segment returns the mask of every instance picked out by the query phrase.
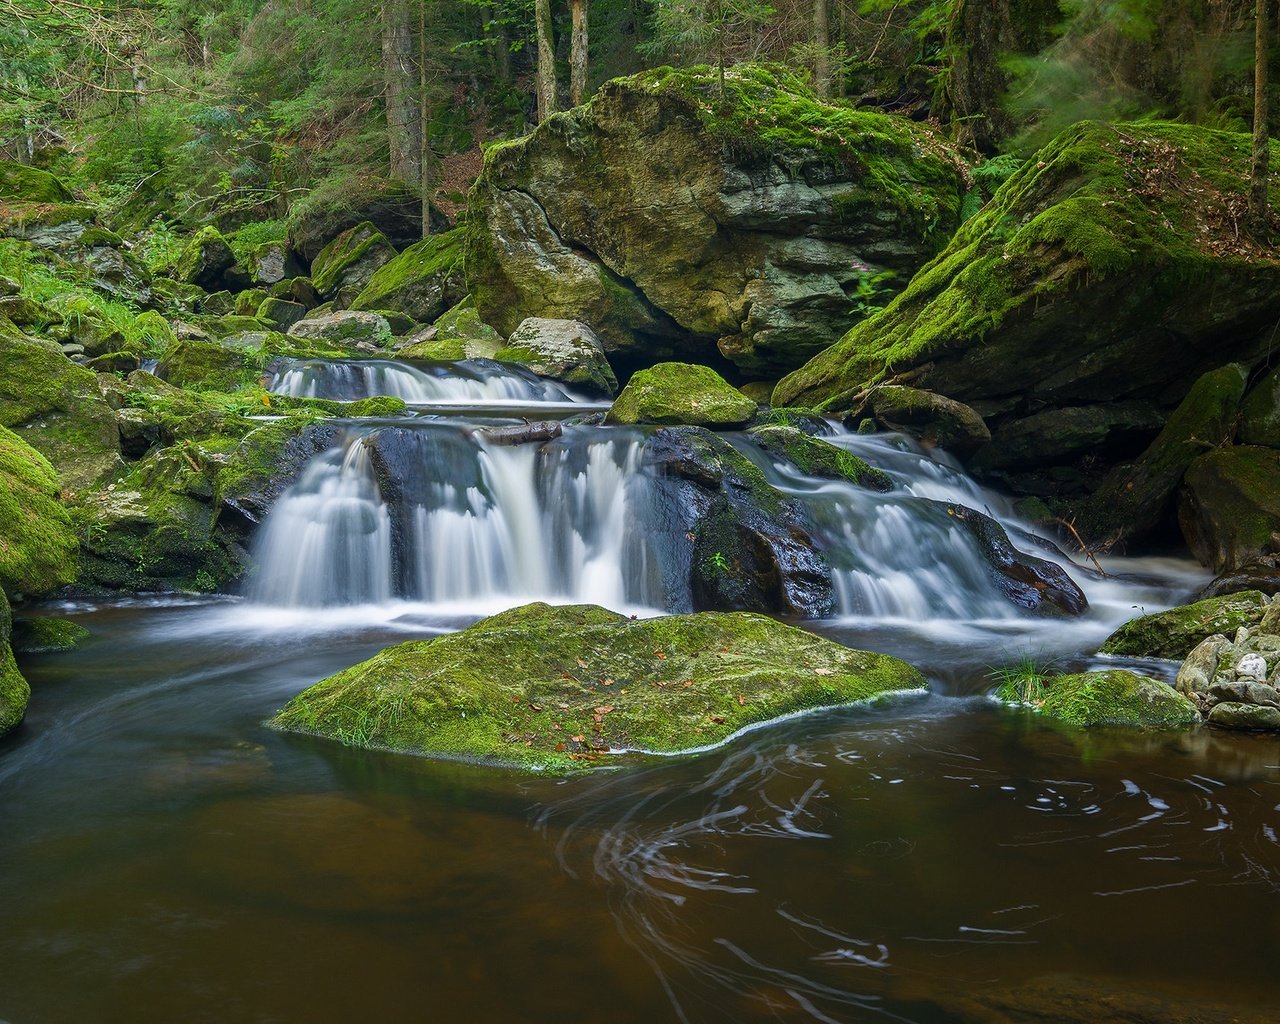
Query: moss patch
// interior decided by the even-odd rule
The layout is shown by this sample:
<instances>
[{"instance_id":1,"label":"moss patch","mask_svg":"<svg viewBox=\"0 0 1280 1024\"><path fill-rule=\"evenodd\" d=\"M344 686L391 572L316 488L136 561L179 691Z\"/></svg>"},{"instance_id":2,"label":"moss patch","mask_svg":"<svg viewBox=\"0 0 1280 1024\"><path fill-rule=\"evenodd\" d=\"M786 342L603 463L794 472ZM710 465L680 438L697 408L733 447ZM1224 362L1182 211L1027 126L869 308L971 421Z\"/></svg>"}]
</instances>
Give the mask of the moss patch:
<instances>
[{"instance_id":1,"label":"moss patch","mask_svg":"<svg viewBox=\"0 0 1280 1024\"><path fill-rule=\"evenodd\" d=\"M71 192L59 179L47 171L9 161L0 161L0 199L5 199L43 203L68 203L74 201Z\"/></svg>"},{"instance_id":2,"label":"moss patch","mask_svg":"<svg viewBox=\"0 0 1280 1024\"><path fill-rule=\"evenodd\" d=\"M89 631L79 624L63 619L43 617L30 619L19 619L13 625L12 647L17 652L26 654L65 651L75 647L90 635Z\"/></svg>"},{"instance_id":3,"label":"moss patch","mask_svg":"<svg viewBox=\"0 0 1280 1024\"><path fill-rule=\"evenodd\" d=\"M885 472L870 465L863 459L835 445L788 426L764 426L750 429L749 435L762 448L791 462L805 474L830 479L842 479L854 484L879 491L887 491L893 488L892 479Z\"/></svg>"},{"instance_id":4,"label":"moss patch","mask_svg":"<svg viewBox=\"0 0 1280 1024\"><path fill-rule=\"evenodd\" d=\"M756 411L756 404L739 392L708 367L673 362L659 364L636 373L616 399L607 416L607 422L620 424L643 423L700 425L723 428L730 428L745 425Z\"/></svg>"},{"instance_id":5,"label":"moss patch","mask_svg":"<svg viewBox=\"0 0 1280 1024\"><path fill-rule=\"evenodd\" d=\"M1124 726L1151 728L1184 728L1198 722L1199 716L1195 704L1166 683L1123 670L1108 670L1055 677L1047 682L1043 700L1039 705L1040 713L1077 727Z\"/></svg>"},{"instance_id":6,"label":"moss patch","mask_svg":"<svg viewBox=\"0 0 1280 1024\"><path fill-rule=\"evenodd\" d=\"M71 529L69 513L60 501L57 476L48 461L11 431L0 426L0 588L10 594L41 595L76 579L77 541Z\"/></svg>"},{"instance_id":7,"label":"moss patch","mask_svg":"<svg viewBox=\"0 0 1280 1024\"><path fill-rule=\"evenodd\" d=\"M359 310L394 310L405 314L420 322L432 322L458 300L464 291L462 283L462 264L464 233L460 228L422 240L377 268L350 307Z\"/></svg>"},{"instance_id":8,"label":"moss patch","mask_svg":"<svg viewBox=\"0 0 1280 1024\"><path fill-rule=\"evenodd\" d=\"M554 607L533 603L492 617L462 632L432 640L399 644L302 692L272 720L277 728L328 737L350 745L560 772L598 766L606 752L628 750L674 753L716 744L746 726L810 708L864 701L890 691L923 688L926 680L914 668L891 657L849 649L759 615L707 613L635 621L595 606Z\"/></svg>"},{"instance_id":9,"label":"moss patch","mask_svg":"<svg viewBox=\"0 0 1280 1024\"><path fill-rule=\"evenodd\" d=\"M1127 656L1183 659L1206 637L1218 633L1231 637L1240 626L1253 627L1261 621L1267 606L1267 597L1259 591L1245 591L1234 594L1212 598L1134 619L1118 628L1101 646L1101 653Z\"/></svg>"}]
</instances>

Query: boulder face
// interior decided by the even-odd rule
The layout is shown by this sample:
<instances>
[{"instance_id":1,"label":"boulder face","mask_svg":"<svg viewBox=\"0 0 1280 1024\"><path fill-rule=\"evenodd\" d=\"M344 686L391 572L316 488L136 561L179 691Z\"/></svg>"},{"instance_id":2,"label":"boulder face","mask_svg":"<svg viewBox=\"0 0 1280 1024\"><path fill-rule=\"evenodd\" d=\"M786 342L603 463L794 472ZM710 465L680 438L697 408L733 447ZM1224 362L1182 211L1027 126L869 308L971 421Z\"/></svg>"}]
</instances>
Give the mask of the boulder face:
<instances>
[{"instance_id":1,"label":"boulder face","mask_svg":"<svg viewBox=\"0 0 1280 1024\"><path fill-rule=\"evenodd\" d=\"M517 363L540 375L586 389L594 394L613 395L617 388L617 381L605 355L600 341L590 327L580 321L529 318L522 322L506 343L493 357L496 361Z\"/></svg>"},{"instance_id":2,"label":"boulder face","mask_svg":"<svg viewBox=\"0 0 1280 1024\"><path fill-rule=\"evenodd\" d=\"M422 239L422 207L420 195L406 184L371 175L358 175L324 182L305 198L290 209L287 221L287 238L289 246L309 263L315 259L326 245L341 233L364 222L370 222L397 248L409 246ZM431 226L433 233L450 227L447 221L434 207L431 211Z\"/></svg>"},{"instance_id":3,"label":"boulder face","mask_svg":"<svg viewBox=\"0 0 1280 1024\"><path fill-rule=\"evenodd\" d=\"M1268 597L1259 591L1244 591L1225 596L1212 598L1134 619L1118 628L1102 645L1099 653L1136 657L1183 659L1207 637L1213 634L1231 635L1241 627L1252 627L1261 623L1268 609Z\"/></svg>"},{"instance_id":4,"label":"boulder face","mask_svg":"<svg viewBox=\"0 0 1280 1024\"><path fill-rule=\"evenodd\" d=\"M1231 446L1217 449L1195 460L1187 471L1179 500L1179 522L1189 547L1201 562L1219 572L1237 570L1266 556L1280 551L1280 450L1255 446Z\"/></svg>"},{"instance_id":5,"label":"boulder face","mask_svg":"<svg viewBox=\"0 0 1280 1024\"><path fill-rule=\"evenodd\" d=\"M962 187L955 154L926 128L904 119L819 101L798 79L753 65L729 69L721 98L713 69L658 69L605 84L590 104L546 120L530 137L490 148L474 191L467 243L467 280L482 318L507 334L526 316L583 319L600 335L611 358L624 372L668 358L723 356L758 375L790 370L836 339L859 318L859 300L872 280L901 286L941 246L957 222Z\"/></svg>"},{"instance_id":6,"label":"boulder face","mask_svg":"<svg viewBox=\"0 0 1280 1024\"><path fill-rule=\"evenodd\" d=\"M396 257L396 251L384 236L371 223L365 222L343 232L322 249L311 264L311 282L318 294L327 300L343 295L348 303L360 294L378 269Z\"/></svg>"},{"instance_id":7,"label":"boulder face","mask_svg":"<svg viewBox=\"0 0 1280 1024\"><path fill-rule=\"evenodd\" d=\"M435 757L562 773L598 767L607 756L630 752L671 754L716 745L747 726L803 710L869 700L888 692L925 689L926 681L916 669L892 657L850 649L763 616L743 613L705 613L636 620L592 605L556 607L538 603L502 612L458 633L389 647L373 658L319 682L290 701L271 723L280 729L336 739L343 743Z\"/></svg>"},{"instance_id":8,"label":"boulder face","mask_svg":"<svg viewBox=\"0 0 1280 1024\"><path fill-rule=\"evenodd\" d=\"M709 367L673 362L658 364L649 369L637 372L616 399L608 414L607 422L620 424L647 423L706 426L719 429L731 429L745 425L756 411L756 403L739 392Z\"/></svg>"},{"instance_id":9,"label":"boulder face","mask_svg":"<svg viewBox=\"0 0 1280 1024\"><path fill-rule=\"evenodd\" d=\"M465 296L462 271L462 235L458 229L417 242L377 268L349 307L356 310L395 310L407 315L417 322L430 323Z\"/></svg>"},{"instance_id":10,"label":"boulder face","mask_svg":"<svg viewBox=\"0 0 1280 1024\"><path fill-rule=\"evenodd\" d=\"M1077 727L1120 726L1151 728L1184 728L1198 722L1199 716L1195 703L1163 681L1116 669L1055 677L1048 682L1039 710L1044 715Z\"/></svg>"},{"instance_id":11,"label":"boulder face","mask_svg":"<svg viewBox=\"0 0 1280 1024\"><path fill-rule=\"evenodd\" d=\"M1011 176L982 211L963 225L942 254L920 272L889 306L778 384L771 401L839 412L856 407L870 385L911 373L911 383L969 404L982 414L997 439L1013 423L1053 409L1126 401L1151 401L1166 410L1180 400L1199 376L1231 359L1247 361L1266 350L1267 336L1280 313L1280 254L1235 232L1236 211L1248 198L1250 141L1248 136L1171 123L1115 124L1084 122L1065 131ZM1272 184L1272 203L1280 203L1280 185Z\"/></svg>"}]
</instances>

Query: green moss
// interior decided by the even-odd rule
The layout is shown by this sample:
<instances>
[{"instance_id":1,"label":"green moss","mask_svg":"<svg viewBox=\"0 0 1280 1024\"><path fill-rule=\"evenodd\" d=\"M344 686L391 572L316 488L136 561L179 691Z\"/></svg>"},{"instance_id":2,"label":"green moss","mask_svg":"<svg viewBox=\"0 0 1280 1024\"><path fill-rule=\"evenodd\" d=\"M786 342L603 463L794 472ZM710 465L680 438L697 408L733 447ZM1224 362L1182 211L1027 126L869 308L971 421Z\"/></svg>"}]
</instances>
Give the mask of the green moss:
<instances>
[{"instance_id":1,"label":"green moss","mask_svg":"<svg viewBox=\"0 0 1280 1024\"><path fill-rule=\"evenodd\" d=\"M842 340L781 381L772 400L780 404L798 401L831 410L845 407L856 392L903 369L980 346L993 333L1038 317L1038 331L1060 332L1065 322L1079 323L1081 291L1128 273L1140 274L1143 287L1117 299L1107 294L1108 329L1132 335L1158 321L1165 306L1191 283L1211 294L1218 285L1226 291L1280 265L1272 251L1234 245L1232 209L1249 193L1249 137L1181 124L1156 122L1110 125L1085 121L1068 129L1012 175L983 210L963 225L940 256L917 273L904 291L879 314L854 327ZM1060 302L1065 321L1047 315ZM1272 204L1280 200L1280 187L1272 185ZM1280 145L1274 145L1273 159L1280 159Z\"/></svg>"},{"instance_id":2,"label":"green moss","mask_svg":"<svg viewBox=\"0 0 1280 1024\"><path fill-rule=\"evenodd\" d=\"M75 580L77 547L68 512L61 502L57 477L48 461L11 431L0 426L0 588L10 594L43 594Z\"/></svg>"},{"instance_id":3,"label":"green moss","mask_svg":"<svg viewBox=\"0 0 1280 1024\"><path fill-rule=\"evenodd\" d=\"M221 275L235 263L234 253L224 237L211 225L206 225L198 230L190 239L179 257L174 269L175 276L181 282L211 288L220 283Z\"/></svg>"},{"instance_id":4,"label":"green moss","mask_svg":"<svg viewBox=\"0 0 1280 1024\"><path fill-rule=\"evenodd\" d=\"M270 244L284 242L286 235L286 224L284 220L275 219L256 222L243 226L226 237L238 264L248 267L256 251Z\"/></svg>"},{"instance_id":5,"label":"green moss","mask_svg":"<svg viewBox=\"0 0 1280 1024\"><path fill-rule=\"evenodd\" d=\"M616 399L607 416L609 423L644 423L701 425L730 428L744 425L756 411L755 403L740 393L710 368L691 364L670 362L662 363L636 373Z\"/></svg>"},{"instance_id":6,"label":"green moss","mask_svg":"<svg viewBox=\"0 0 1280 1024\"><path fill-rule=\"evenodd\" d=\"M1042 714L1079 728L1099 726L1127 726L1149 728L1184 728L1197 722L1199 717L1195 704L1166 683L1123 670L1108 670L1056 677L1048 681L1043 701L1039 707Z\"/></svg>"},{"instance_id":7,"label":"green moss","mask_svg":"<svg viewBox=\"0 0 1280 1024\"><path fill-rule=\"evenodd\" d=\"M70 202L74 199L68 188L50 172L10 161L0 161L0 199L4 199L53 204Z\"/></svg>"},{"instance_id":8,"label":"green moss","mask_svg":"<svg viewBox=\"0 0 1280 1024\"><path fill-rule=\"evenodd\" d=\"M12 643L13 651L26 654L65 651L75 647L90 635L89 631L77 623L63 619L43 617L31 619L19 619L14 623Z\"/></svg>"},{"instance_id":9,"label":"green moss","mask_svg":"<svg viewBox=\"0 0 1280 1024\"><path fill-rule=\"evenodd\" d=\"M787 459L807 475L831 479L842 479L857 485L880 491L887 491L893 488L892 479L884 471L871 466L864 460L842 448L788 426L763 426L750 429L749 434L763 450Z\"/></svg>"},{"instance_id":10,"label":"green moss","mask_svg":"<svg viewBox=\"0 0 1280 1024\"><path fill-rule=\"evenodd\" d=\"M158 356L170 346L176 344L177 340L173 330L166 319L157 312L148 310L140 314L133 322L127 336L130 343L149 356Z\"/></svg>"},{"instance_id":11,"label":"green moss","mask_svg":"<svg viewBox=\"0 0 1280 1024\"><path fill-rule=\"evenodd\" d=\"M156 368L157 376L180 388L225 392L235 392L261 379L262 372L249 350L216 342L193 339L185 339L175 342L166 349Z\"/></svg>"},{"instance_id":12,"label":"green moss","mask_svg":"<svg viewBox=\"0 0 1280 1024\"><path fill-rule=\"evenodd\" d=\"M331 296L343 287L356 282L353 278L360 275L360 264L376 260L383 264L395 257L395 250L373 224L364 222L341 233L323 248L312 263L311 282L320 295Z\"/></svg>"},{"instance_id":13,"label":"green moss","mask_svg":"<svg viewBox=\"0 0 1280 1024\"><path fill-rule=\"evenodd\" d=\"M397 353L400 358L433 361L455 361L467 358L491 358L504 345L504 339L498 332L481 320L471 298L467 297L435 320L435 332L432 339L402 349Z\"/></svg>"},{"instance_id":14,"label":"green moss","mask_svg":"<svg viewBox=\"0 0 1280 1024\"><path fill-rule=\"evenodd\" d=\"M1223 446L1197 458L1186 470L1179 508L1179 520L1188 543L1197 558L1217 571L1234 570L1277 551L1280 532L1280 450L1259 446Z\"/></svg>"},{"instance_id":15,"label":"green moss","mask_svg":"<svg viewBox=\"0 0 1280 1024\"><path fill-rule=\"evenodd\" d=\"M596 606L552 607L534 603L487 619L460 633L388 648L370 660L320 682L293 699L272 721L277 728L329 737L351 745L566 773L596 766L607 751L681 752L716 744L747 726L810 708L865 701L890 691L924 688L925 678L898 659L849 649L759 615L706 613L634 621Z\"/></svg>"},{"instance_id":16,"label":"green moss","mask_svg":"<svg viewBox=\"0 0 1280 1024\"><path fill-rule=\"evenodd\" d=\"M18 669L12 652L7 642L0 642L0 736L6 735L22 723L30 694L29 685ZM0 592L0 602L4 602L4 596ZM7 604L4 610L7 615Z\"/></svg>"},{"instance_id":17,"label":"green moss","mask_svg":"<svg viewBox=\"0 0 1280 1024\"><path fill-rule=\"evenodd\" d=\"M1242 416L1239 439L1245 444L1280 448L1280 368L1271 370L1247 395L1241 408Z\"/></svg>"},{"instance_id":18,"label":"green moss","mask_svg":"<svg viewBox=\"0 0 1280 1024\"><path fill-rule=\"evenodd\" d=\"M1240 626L1252 627L1261 621L1267 606L1267 596L1258 591L1244 591L1234 594L1212 598L1134 619L1120 627L1108 637L1100 649L1101 653L1128 656L1183 659L1206 637L1218 633L1231 637Z\"/></svg>"},{"instance_id":19,"label":"green moss","mask_svg":"<svg viewBox=\"0 0 1280 1024\"><path fill-rule=\"evenodd\" d=\"M405 313L420 322L431 322L441 315L458 296L461 286L464 230L459 228L427 238L411 246L378 268L350 307L362 310L390 309Z\"/></svg>"}]
</instances>

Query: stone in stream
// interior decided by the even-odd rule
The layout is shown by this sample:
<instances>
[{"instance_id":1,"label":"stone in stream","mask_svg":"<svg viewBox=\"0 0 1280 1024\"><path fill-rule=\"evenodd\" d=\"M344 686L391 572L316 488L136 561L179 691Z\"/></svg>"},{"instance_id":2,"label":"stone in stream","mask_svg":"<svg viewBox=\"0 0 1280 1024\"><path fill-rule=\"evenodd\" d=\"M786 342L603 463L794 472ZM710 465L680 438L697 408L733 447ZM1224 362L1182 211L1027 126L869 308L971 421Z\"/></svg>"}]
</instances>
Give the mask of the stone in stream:
<instances>
[{"instance_id":1,"label":"stone in stream","mask_svg":"<svg viewBox=\"0 0 1280 1024\"><path fill-rule=\"evenodd\" d=\"M1200 718L1195 702L1164 682L1125 670L1114 669L1054 677L1046 682L1044 698L1038 709L1042 714L1078 727L1110 726L1114 725L1153 728L1178 728L1195 724Z\"/></svg>"},{"instance_id":2,"label":"stone in stream","mask_svg":"<svg viewBox=\"0 0 1280 1024\"><path fill-rule=\"evenodd\" d=\"M1245 730L1280 730L1280 707L1264 705L1229 702L1215 704L1207 717L1210 724L1226 728Z\"/></svg>"},{"instance_id":3,"label":"stone in stream","mask_svg":"<svg viewBox=\"0 0 1280 1024\"><path fill-rule=\"evenodd\" d=\"M866 701L888 693L924 689L927 681L917 670L896 658L850 649L763 616L743 613L701 613L638 620L591 605L554 607L536 602L492 616L459 633L392 646L369 660L323 680L294 698L271 721L276 728L335 739L348 745L560 773L600 766L611 752L680 753L718 744L746 727L805 710Z\"/></svg>"},{"instance_id":4,"label":"stone in stream","mask_svg":"<svg viewBox=\"0 0 1280 1024\"><path fill-rule=\"evenodd\" d=\"M868 464L865 460L842 448L790 426L771 425L752 427L747 434L765 451L789 461L805 474L822 478L844 480L856 485L883 492L893 489L893 482L887 473Z\"/></svg>"},{"instance_id":5,"label":"stone in stream","mask_svg":"<svg viewBox=\"0 0 1280 1024\"><path fill-rule=\"evenodd\" d=\"M700 426L722 429L734 429L745 425L757 410L756 403L740 393L709 367L685 363L667 362L636 372L614 402L608 414L607 422L621 424L647 423Z\"/></svg>"},{"instance_id":6,"label":"stone in stream","mask_svg":"<svg viewBox=\"0 0 1280 1024\"><path fill-rule=\"evenodd\" d=\"M1102 645L1100 653L1126 656L1177 659L1185 658L1202 640L1211 635L1233 633L1239 626L1253 626L1261 622L1268 608L1267 596L1257 591L1246 591L1221 597L1212 598L1134 619L1115 630Z\"/></svg>"},{"instance_id":7,"label":"stone in stream","mask_svg":"<svg viewBox=\"0 0 1280 1024\"><path fill-rule=\"evenodd\" d=\"M577 320L529 317L522 321L504 345L492 356L496 361L519 364L539 375L588 389L591 393L611 396L617 391L617 380L608 362L599 338L589 326Z\"/></svg>"}]
</instances>

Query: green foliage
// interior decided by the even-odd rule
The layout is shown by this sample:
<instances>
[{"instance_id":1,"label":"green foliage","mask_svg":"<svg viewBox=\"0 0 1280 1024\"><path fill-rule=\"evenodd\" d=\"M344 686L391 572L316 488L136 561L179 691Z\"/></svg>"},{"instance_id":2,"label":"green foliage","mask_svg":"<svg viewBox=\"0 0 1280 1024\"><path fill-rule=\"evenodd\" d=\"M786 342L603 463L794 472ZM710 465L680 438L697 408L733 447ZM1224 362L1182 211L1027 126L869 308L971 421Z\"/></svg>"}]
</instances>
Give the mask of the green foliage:
<instances>
[{"instance_id":1,"label":"green foliage","mask_svg":"<svg viewBox=\"0 0 1280 1024\"><path fill-rule=\"evenodd\" d=\"M751 36L775 11L772 6L759 0L656 0L652 17L652 34L650 40L640 46L641 52L654 56L672 56L685 63L715 63L719 73L720 88L723 94L725 67L739 55Z\"/></svg>"},{"instance_id":2,"label":"green foliage","mask_svg":"<svg viewBox=\"0 0 1280 1024\"><path fill-rule=\"evenodd\" d=\"M988 675L996 684L995 697L1006 702L1038 706L1044 699L1046 682L1059 670L1055 662L1042 662L1030 655L1025 655L1011 664L989 668Z\"/></svg>"}]
</instances>

